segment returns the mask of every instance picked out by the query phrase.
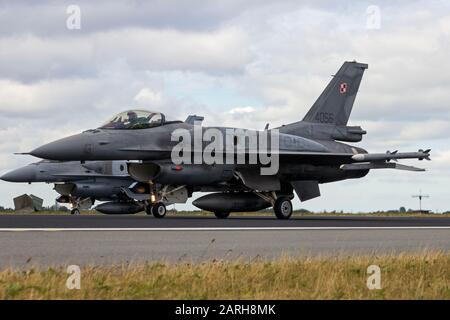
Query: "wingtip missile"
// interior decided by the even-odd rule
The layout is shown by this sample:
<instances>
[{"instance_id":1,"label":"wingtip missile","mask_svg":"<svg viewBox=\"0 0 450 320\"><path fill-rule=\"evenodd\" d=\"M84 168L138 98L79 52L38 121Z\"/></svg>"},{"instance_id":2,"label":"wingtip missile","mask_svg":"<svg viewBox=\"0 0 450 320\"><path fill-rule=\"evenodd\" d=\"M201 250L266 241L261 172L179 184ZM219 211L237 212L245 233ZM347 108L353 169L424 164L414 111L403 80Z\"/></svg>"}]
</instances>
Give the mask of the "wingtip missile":
<instances>
[{"instance_id":1,"label":"wingtip missile","mask_svg":"<svg viewBox=\"0 0 450 320\"><path fill-rule=\"evenodd\" d=\"M430 153L431 149L427 149L425 150L419 149L418 152L423 154L425 156L417 158L420 160L422 160L424 159L430 161L431 160L430 157Z\"/></svg>"},{"instance_id":2,"label":"wingtip missile","mask_svg":"<svg viewBox=\"0 0 450 320\"><path fill-rule=\"evenodd\" d=\"M389 150L385 153L390 156L395 156L398 152L398 150L396 150L392 152L390 152ZM391 160L395 162L398 162L398 159L397 159L393 157L393 158L388 159L385 161L389 161Z\"/></svg>"},{"instance_id":3,"label":"wingtip missile","mask_svg":"<svg viewBox=\"0 0 450 320\"><path fill-rule=\"evenodd\" d=\"M430 160L430 153L431 149L423 150L421 149L417 152L413 152L399 153L397 150L393 152L388 151L385 153L369 153L365 154L361 153L353 155L351 159L357 162L372 161L384 161L388 162L392 160L396 161L399 159L413 159L424 160L422 159Z\"/></svg>"}]
</instances>

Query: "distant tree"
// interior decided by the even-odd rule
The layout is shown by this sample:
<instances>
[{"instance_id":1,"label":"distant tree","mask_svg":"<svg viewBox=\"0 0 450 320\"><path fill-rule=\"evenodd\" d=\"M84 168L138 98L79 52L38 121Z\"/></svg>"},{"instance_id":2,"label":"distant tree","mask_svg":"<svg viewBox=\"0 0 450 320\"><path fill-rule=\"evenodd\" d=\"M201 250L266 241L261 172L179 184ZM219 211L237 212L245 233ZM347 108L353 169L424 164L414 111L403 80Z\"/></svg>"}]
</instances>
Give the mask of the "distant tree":
<instances>
[{"instance_id":1,"label":"distant tree","mask_svg":"<svg viewBox=\"0 0 450 320\"><path fill-rule=\"evenodd\" d=\"M406 208L402 206L402 207L399 208L399 212L402 213L406 213Z\"/></svg>"},{"instance_id":2,"label":"distant tree","mask_svg":"<svg viewBox=\"0 0 450 320\"><path fill-rule=\"evenodd\" d=\"M0 206L0 211L4 211L6 209L2 206Z\"/></svg>"}]
</instances>

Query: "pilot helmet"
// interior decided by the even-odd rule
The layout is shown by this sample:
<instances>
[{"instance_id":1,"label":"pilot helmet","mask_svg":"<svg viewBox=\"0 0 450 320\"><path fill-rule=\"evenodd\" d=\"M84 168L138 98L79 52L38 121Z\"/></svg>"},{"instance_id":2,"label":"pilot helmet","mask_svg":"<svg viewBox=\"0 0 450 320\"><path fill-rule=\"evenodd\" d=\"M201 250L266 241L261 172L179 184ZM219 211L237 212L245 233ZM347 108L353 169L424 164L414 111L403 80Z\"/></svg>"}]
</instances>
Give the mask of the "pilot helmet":
<instances>
[{"instance_id":1,"label":"pilot helmet","mask_svg":"<svg viewBox=\"0 0 450 320\"><path fill-rule=\"evenodd\" d=\"M137 113L133 111L129 111L127 114L129 120L134 120L138 118L137 114L135 114Z\"/></svg>"}]
</instances>

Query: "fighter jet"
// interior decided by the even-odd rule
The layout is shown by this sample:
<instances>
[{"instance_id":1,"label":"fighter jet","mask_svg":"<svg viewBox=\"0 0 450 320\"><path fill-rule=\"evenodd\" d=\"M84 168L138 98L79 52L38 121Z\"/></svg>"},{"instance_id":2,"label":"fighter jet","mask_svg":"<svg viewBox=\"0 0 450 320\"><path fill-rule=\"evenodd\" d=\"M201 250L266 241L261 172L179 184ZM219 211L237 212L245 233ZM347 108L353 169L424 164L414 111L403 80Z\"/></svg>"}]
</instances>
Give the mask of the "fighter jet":
<instances>
[{"instance_id":1,"label":"fighter jet","mask_svg":"<svg viewBox=\"0 0 450 320\"><path fill-rule=\"evenodd\" d=\"M123 161L94 161L82 163L75 161L64 162L45 160L13 170L0 177L1 180L12 182L33 183L37 182L54 183L54 190L61 195L55 200L60 203L66 203L71 205L71 214L80 214L79 208L89 208L97 201L108 201L97 206L95 209L106 214L132 214L144 210L142 199L148 199L148 188L132 179L127 172L127 164Z\"/></svg>"},{"instance_id":2,"label":"fighter jet","mask_svg":"<svg viewBox=\"0 0 450 320\"><path fill-rule=\"evenodd\" d=\"M309 110L302 120L272 129L267 126L262 130L250 130L222 127L207 127L196 124L192 118L188 121L170 120L163 113L139 110L126 111L114 116L100 127L46 144L34 150L30 154L44 159L81 161L96 160L126 160L130 176L135 180L148 185L150 192L145 206L147 213L163 218L168 203L174 203L166 197L168 188L177 201L183 202L195 192L214 192L195 200L193 204L202 209L212 211L219 218L227 218L230 212L251 211L272 207L278 219L289 219L293 210L291 201L295 192L302 202L320 196L319 184L364 177L370 170L387 168L414 171L425 171L419 168L398 164L397 159L408 159L429 160L430 150L420 150L416 152L400 153L396 151L383 153L369 153L363 149L343 142L358 143L367 132L359 126L348 126L348 122L363 74L369 65L354 61L344 63Z\"/></svg>"}]
</instances>

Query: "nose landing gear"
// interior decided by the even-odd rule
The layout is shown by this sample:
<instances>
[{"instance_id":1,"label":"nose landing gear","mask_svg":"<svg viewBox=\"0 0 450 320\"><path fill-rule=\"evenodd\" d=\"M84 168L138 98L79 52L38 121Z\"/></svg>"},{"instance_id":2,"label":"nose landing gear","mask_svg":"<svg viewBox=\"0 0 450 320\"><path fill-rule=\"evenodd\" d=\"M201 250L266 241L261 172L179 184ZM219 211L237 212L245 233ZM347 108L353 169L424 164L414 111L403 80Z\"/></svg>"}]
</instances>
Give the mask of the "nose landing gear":
<instances>
[{"instance_id":1,"label":"nose landing gear","mask_svg":"<svg viewBox=\"0 0 450 320\"><path fill-rule=\"evenodd\" d=\"M165 204L161 202L156 202L158 203L147 205L146 210L147 215L152 215L156 218L164 218L167 212Z\"/></svg>"},{"instance_id":2,"label":"nose landing gear","mask_svg":"<svg viewBox=\"0 0 450 320\"><path fill-rule=\"evenodd\" d=\"M70 213L72 215L80 215L80 209L79 211L80 204L80 200L76 198L72 197L71 196L70 201L71 210Z\"/></svg>"},{"instance_id":3,"label":"nose landing gear","mask_svg":"<svg viewBox=\"0 0 450 320\"><path fill-rule=\"evenodd\" d=\"M162 201L158 200L159 196L155 187L154 183L150 180L148 183L149 185L150 193L150 197L149 202L146 206L146 214L148 215L152 215L156 218L164 218L167 212L165 204Z\"/></svg>"},{"instance_id":4,"label":"nose landing gear","mask_svg":"<svg viewBox=\"0 0 450 320\"><path fill-rule=\"evenodd\" d=\"M80 215L80 212L78 208L73 208L71 211L71 215Z\"/></svg>"}]
</instances>

